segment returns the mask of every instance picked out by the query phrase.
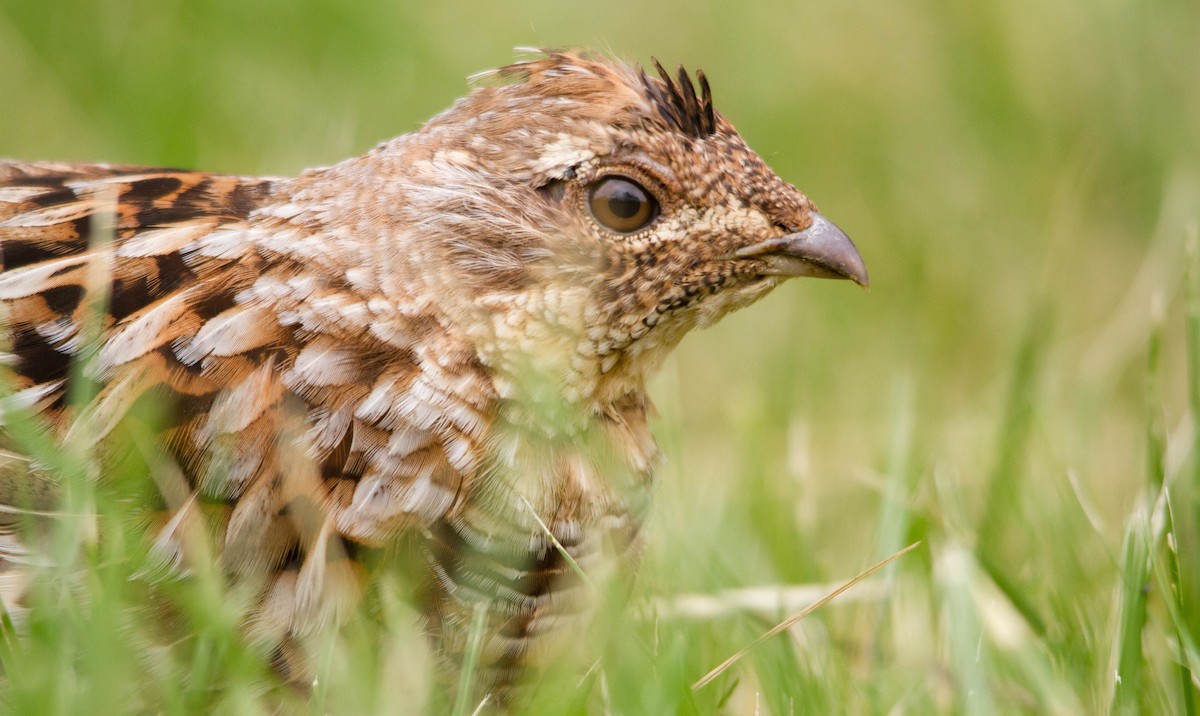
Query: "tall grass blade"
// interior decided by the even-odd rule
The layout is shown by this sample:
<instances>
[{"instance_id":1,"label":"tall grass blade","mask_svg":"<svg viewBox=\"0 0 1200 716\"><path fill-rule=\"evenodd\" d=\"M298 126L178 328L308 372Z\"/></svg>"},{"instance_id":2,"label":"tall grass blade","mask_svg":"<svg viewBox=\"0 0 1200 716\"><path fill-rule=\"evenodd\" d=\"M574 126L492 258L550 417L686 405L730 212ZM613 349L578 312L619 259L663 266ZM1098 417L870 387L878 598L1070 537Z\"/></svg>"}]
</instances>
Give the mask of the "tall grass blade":
<instances>
[{"instance_id":1,"label":"tall grass blade","mask_svg":"<svg viewBox=\"0 0 1200 716\"><path fill-rule=\"evenodd\" d=\"M822 598L789 617L759 637L748 646L740 650L713 669L692 685L692 690L698 690L712 681L763 642L793 626L814 611L827 604L871 575L919 546L921 542L916 542L872 566L846 582Z\"/></svg>"},{"instance_id":2,"label":"tall grass blade","mask_svg":"<svg viewBox=\"0 0 1200 716\"><path fill-rule=\"evenodd\" d=\"M1147 588L1151 544L1147 514L1140 508L1131 517L1127 525L1122 553L1120 579L1120 602L1113 689L1110 713L1117 714L1138 713L1142 711L1140 698L1142 694L1145 663L1142 640L1147 617Z\"/></svg>"},{"instance_id":3,"label":"tall grass blade","mask_svg":"<svg viewBox=\"0 0 1200 716\"><path fill-rule=\"evenodd\" d=\"M485 634L488 609L488 602L479 602L474 606L467 647L460 675L453 716L467 716L472 710L471 705L477 671ZM484 701L489 698L485 694Z\"/></svg>"}]
</instances>

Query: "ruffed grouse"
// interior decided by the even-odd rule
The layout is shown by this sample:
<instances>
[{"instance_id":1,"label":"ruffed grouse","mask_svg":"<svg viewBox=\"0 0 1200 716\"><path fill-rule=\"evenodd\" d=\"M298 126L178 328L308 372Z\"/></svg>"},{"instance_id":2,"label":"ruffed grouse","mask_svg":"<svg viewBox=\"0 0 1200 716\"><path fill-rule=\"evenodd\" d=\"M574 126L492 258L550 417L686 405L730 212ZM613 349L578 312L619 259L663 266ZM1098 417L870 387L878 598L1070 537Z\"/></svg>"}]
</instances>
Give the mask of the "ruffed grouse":
<instances>
[{"instance_id":1,"label":"ruffed grouse","mask_svg":"<svg viewBox=\"0 0 1200 716\"><path fill-rule=\"evenodd\" d=\"M448 664L462 655L475 605L489 604L480 662L487 683L507 684L582 600L581 580L572 572L633 551L658 453L647 424L646 380L684 335L758 299L790 276L868 280L861 258L848 238L763 163L714 107L704 74L651 75L623 64L566 52L554 52L504 68L422 129L384 143L364 155L293 178L251 178L113 165L0 162L0 408L0 500L11 513L52 510L63 490L54 473L17 455L9 432L16 419L43 420L58 441L97 441L101 477L119 449L111 431L137 406L152 400L166 419L157 426L171 479L158 475L149 537L177 564L187 562L192 538L210 536L229 578L261 584L247 633L267 642L284 674L303 680L305 636L332 626L355 604L368 576L360 555L406 536L423 545L427 624ZM20 609L22 580L16 578L30 541L14 520L0 523L0 562L7 608ZM93 393L71 390L81 375L98 386Z\"/></svg>"}]
</instances>

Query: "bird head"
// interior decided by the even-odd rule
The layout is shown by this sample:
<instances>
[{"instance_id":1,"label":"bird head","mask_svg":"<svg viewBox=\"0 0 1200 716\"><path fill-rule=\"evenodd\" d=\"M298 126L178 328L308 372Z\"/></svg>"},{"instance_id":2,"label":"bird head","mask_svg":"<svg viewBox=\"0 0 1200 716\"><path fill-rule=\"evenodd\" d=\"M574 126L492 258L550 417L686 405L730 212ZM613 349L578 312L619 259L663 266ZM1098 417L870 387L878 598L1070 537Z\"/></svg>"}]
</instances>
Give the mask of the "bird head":
<instances>
[{"instance_id":1,"label":"bird head","mask_svg":"<svg viewBox=\"0 0 1200 716\"><path fill-rule=\"evenodd\" d=\"M568 52L553 52L482 75L474 91L420 130L376 149L374 162L402 159L409 168L391 209L414 247L409 255L439 296L458 296L458 301L441 301L457 324L465 326L484 361L503 369L515 360L533 364L535 374L552 377L566 396L606 400L636 387L686 333L756 301L786 279L800 276L848 279L866 287L867 272L855 245L800 192L773 172L714 107L708 80L699 72L695 85L683 67L673 76L655 62L655 72Z\"/></svg>"}]
</instances>

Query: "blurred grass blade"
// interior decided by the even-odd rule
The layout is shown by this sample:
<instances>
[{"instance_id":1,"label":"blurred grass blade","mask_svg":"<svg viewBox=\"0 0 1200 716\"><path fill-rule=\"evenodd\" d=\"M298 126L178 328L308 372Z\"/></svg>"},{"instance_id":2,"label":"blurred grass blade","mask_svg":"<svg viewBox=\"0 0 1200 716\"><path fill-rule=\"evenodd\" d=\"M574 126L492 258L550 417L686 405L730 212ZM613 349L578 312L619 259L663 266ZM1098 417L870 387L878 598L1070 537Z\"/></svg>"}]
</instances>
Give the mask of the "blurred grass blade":
<instances>
[{"instance_id":1,"label":"blurred grass blade","mask_svg":"<svg viewBox=\"0 0 1200 716\"><path fill-rule=\"evenodd\" d=\"M1025 481L1019 465L1027 446L1036 395L1036 380L1044 346L1048 342L1049 310L1039 306L1034 312L1019 350L1000 435L997 461L988 478L987 497L976 546L976 561L1040 637L1046 634L1045 622L1024 592L1009 576L1000 559L1002 532L1011 522L1010 516L1021 514L1019 501Z\"/></svg>"},{"instance_id":2,"label":"blurred grass blade","mask_svg":"<svg viewBox=\"0 0 1200 716\"><path fill-rule=\"evenodd\" d=\"M823 606L876 572L919 546L921 542L915 542L855 576L824 597L781 622L746 647L740 650L713 669L692 685L692 690L698 690L712 681L763 642L793 626L815 610Z\"/></svg>"},{"instance_id":3,"label":"blurred grass blade","mask_svg":"<svg viewBox=\"0 0 1200 716\"><path fill-rule=\"evenodd\" d=\"M986 508L978 533L978 549L979 553L997 550L1002 531L1008 523L1006 516L1019 513L1016 504L1024 483L1019 465L1027 444L1036 396L1036 383L1043 350L1047 342L1050 322L1048 309L1039 305L1035 310L1017 353L1015 368L999 435L996 463L988 478Z\"/></svg>"},{"instance_id":4,"label":"blurred grass blade","mask_svg":"<svg viewBox=\"0 0 1200 716\"><path fill-rule=\"evenodd\" d=\"M912 467L912 457L914 437L915 390L912 377L905 377L895 382L893 390L893 409L890 423L893 427L889 445L884 498L881 502L876 543L877 553L891 553L900 548L910 523L909 504L913 493L915 478ZM884 572L885 579L890 580L895 568L890 568Z\"/></svg>"},{"instance_id":5,"label":"blurred grass blade","mask_svg":"<svg viewBox=\"0 0 1200 716\"><path fill-rule=\"evenodd\" d=\"M1148 481L1152 494L1156 494L1156 513L1161 509L1161 518L1152 522L1160 526L1161 532L1153 535L1153 555L1163 555L1163 559L1155 559L1156 564L1166 563L1163 593L1171 620L1178 653L1176 664L1184 713L1190 716L1195 714L1193 675L1189 654L1194 653L1194 646L1186 620L1185 588L1179 554L1181 542L1176 529L1175 514L1168 483L1166 461L1167 442L1163 414L1163 381L1161 363L1163 336L1163 298L1155 295L1152 305L1152 327L1148 338L1145 399L1146 405L1146 462Z\"/></svg>"},{"instance_id":6,"label":"blurred grass blade","mask_svg":"<svg viewBox=\"0 0 1200 716\"><path fill-rule=\"evenodd\" d=\"M985 625L976 596L979 578L973 556L965 547L952 543L937 550L934 566L935 578L940 590L942 616L949 655L947 666L957 690L956 711L971 714L990 714L996 711L989 682L992 672L989 667L991 642L985 639Z\"/></svg>"},{"instance_id":7,"label":"blurred grass blade","mask_svg":"<svg viewBox=\"0 0 1200 716\"><path fill-rule=\"evenodd\" d=\"M1115 714L1138 713L1142 711L1139 700L1145 663L1142 644L1142 633L1146 623L1147 582L1150 557L1150 543L1147 517L1143 509L1138 509L1131 517L1126 529L1122 554L1120 578L1121 582L1113 692L1110 712Z\"/></svg>"},{"instance_id":8,"label":"blurred grass blade","mask_svg":"<svg viewBox=\"0 0 1200 716\"><path fill-rule=\"evenodd\" d=\"M520 498L540 528L550 541L552 545L576 576L585 584L594 591L596 585L568 551L560 542L537 513L532 504L522 494Z\"/></svg>"},{"instance_id":9,"label":"blurred grass blade","mask_svg":"<svg viewBox=\"0 0 1200 716\"><path fill-rule=\"evenodd\" d=\"M1188 402L1193 422L1193 488L1200 487L1200 428L1200 231L1194 222L1189 228L1189 235L1186 248L1188 266L1185 295L1186 303L1186 323L1187 371L1189 394ZM1200 514L1200 500L1196 500L1197 514Z\"/></svg>"},{"instance_id":10,"label":"blurred grass blade","mask_svg":"<svg viewBox=\"0 0 1200 716\"><path fill-rule=\"evenodd\" d=\"M1200 672L1200 648L1192 634L1187 619L1187 609L1178 546L1179 538L1174 530L1174 511L1168 492L1164 491L1161 498L1164 515L1163 523L1173 525L1170 531L1165 530L1162 538L1156 537L1156 542L1164 542L1158 549L1167 551L1165 559L1155 561L1156 580L1162 594L1170 596L1163 601L1171 622L1178 652L1175 659L1184 714L1192 716L1196 713L1195 693L1197 689L1195 675Z\"/></svg>"},{"instance_id":11,"label":"blurred grass blade","mask_svg":"<svg viewBox=\"0 0 1200 716\"><path fill-rule=\"evenodd\" d=\"M1165 525L1171 592L1169 603L1179 656L1178 661L1179 679L1184 713L1193 716L1197 713L1197 698L1200 688L1197 684L1197 648L1196 641L1197 615L1189 606L1190 596L1185 590L1190 586L1183 565L1190 566L1191 588L1200 588L1200 582L1195 573L1197 562L1194 554L1181 560L1180 550L1197 548L1195 539L1182 539L1176 528L1175 512L1166 484L1166 440L1155 433L1149 444L1156 452L1151 458L1152 477L1163 486L1166 517ZM1200 526L1200 237L1195 219L1189 226L1185 250L1187 261L1185 288L1186 314L1186 355L1188 370L1189 406L1193 427L1191 452L1193 470L1191 483L1182 486L1182 494L1189 496L1192 506L1192 527ZM1163 396L1160 353L1162 340L1160 327L1156 332L1150 369L1153 410L1152 417L1157 419ZM1154 429L1155 424L1152 420L1150 430Z\"/></svg>"},{"instance_id":12,"label":"blurred grass blade","mask_svg":"<svg viewBox=\"0 0 1200 716\"><path fill-rule=\"evenodd\" d=\"M476 673L482 648L486 625L489 603L485 601L480 601L474 606L466 653L464 655L463 663L458 684L458 689L453 712L454 716L467 716L471 707L471 700L474 689ZM488 700L486 695L484 701Z\"/></svg>"}]
</instances>

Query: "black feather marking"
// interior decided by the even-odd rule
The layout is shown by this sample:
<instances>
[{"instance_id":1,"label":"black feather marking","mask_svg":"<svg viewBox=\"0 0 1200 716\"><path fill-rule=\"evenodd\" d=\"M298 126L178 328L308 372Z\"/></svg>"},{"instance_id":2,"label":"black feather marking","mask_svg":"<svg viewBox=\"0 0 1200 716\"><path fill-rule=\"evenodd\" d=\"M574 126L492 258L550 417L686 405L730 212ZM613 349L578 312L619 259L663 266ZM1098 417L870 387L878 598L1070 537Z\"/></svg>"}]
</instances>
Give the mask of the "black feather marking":
<instances>
[{"instance_id":1,"label":"black feather marking","mask_svg":"<svg viewBox=\"0 0 1200 716\"><path fill-rule=\"evenodd\" d=\"M33 239L4 239L0 249L0 266L7 271L59 258L68 255L80 253L87 247L85 242L72 241L68 242L44 241Z\"/></svg>"},{"instance_id":2,"label":"black feather marking","mask_svg":"<svg viewBox=\"0 0 1200 716\"><path fill-rule=\"evenodd\" d=\"M683 66L679 65L677 68L678 86L680 93L683 107L686 108L688 118L698 126L702 125L702 118L698 101L692 82L687 72Z\"/></svg>"},{"instance_id":3,"label":"black feather marking","mask_svg":"<svg viewBox=\"0 0 1200 716\"><path fill-rule=\"evenodd\" d=\"M176 203L172 203L165 206L149 205L139 210L135 216L134 227L165 227L199 217L210 216L213 212L209 209Z\"/></svg>"},{"instance_id":4,"label":"black feather marking","mask_svg":"<svg viewBox=\"0 0 1200 716\"><path fill-rule=\"evenodd\" d=\"M230 218L243 219L266 198L269 192L270 182L264 182L239 184L229 196L228 205Z\"/></svg>"},{"instance_id":5,"label":"black feather marking","mask_svg":"<svg viewBox=\"0 0 1200 716\"><path fill-rule=\"evenodd\" d=\"M136 203L156 201L179 191L183 184L182 180L173 176L157 176L131 182L120 197L120 202Z\"/></svg>"},{"instance_id":6,"label":"black feather marking","mask_svg":"<svg viewBox=\"0 0 1200 716\"><path fill-rule=\"evenodd\" d=\"M41 187L45 188L51 193L62 188L64 183L70 179L68 175L61 173L38 175L31 174L18 168L15 174L9 177L2 183L6 186L18 186Z\"/></svg>"},{"instance_id":7,"label":"black feather marking","mask_svg":"<svg viewBox=\"0 0 1200 716\"><path fill-rule=\"evenodd\" d=\"M115 281L112 287L112 292L108 309L115 321L120 321L149 304L153 300L147 277L141 275L136 278L128 280Z\"/></svg>"},{"instance_id":8,"label":"black feather marking","mask_svg":"<svg viewBox=\"0 0 1200 716\"><path fill-rule=\"evenodd\" d=\"M69 284L47 289L40 294L52 311L62 315L67 315L74 312L83 298L84 292L83 286Z\"/></svg>"},{"instance_id":9,"label":"black feather marking","mask_svg":"<svg viewBox=\"0 0 1200 716\"><path fill-rule=\"evenodd\" d=\"M181 205L200 207L207 205L212 205L213 199L210 189L212 184L211 180L207 179L197 181L180 193L174 198L174 202Z\"/></svg>"},{"instance_id":10,"label":"black feather marking","mask_svg":"<svg viewBox=\"0 0 1200 716\"><path fill-rule=\"evenodd\" d=\"M29 201L36 207L43 208L72 202L78 199L76 192L69 187L61 186L33 197Z\"/></svg>"},{"instance_id":11,"label":"black feather marking","mask_svg":"<svg viewBox=\"0 0 1200 716\"><path fill-rule=\"evenodd\" d=\"M141 207L134 218L134 227L148 227L165 226L201 217L217 217L224 220L242 220L262 201L268 191L270 182L238 183L229 193L221 192L214 181L215 177L205 178L181 191L185 184L177 177L155 177L134 182L127 192L132 204Z\"/></svg>"},{"instance_id":12,"label":"black feather marking","mask_svg":"<svg viewBox=\"0 0 1200 716\"><path fill-rule=\"evenodd\" d=\"M321 476L326 479L342 477L349 477L353 479L361 478L361 472L354 475L347 474L354 434L353 420L347 427L341 440L320 462Z\"/></svg>"},{"instance_id":13,"label":"black feather marking","mask_svg":"<svg viewBox=\"0 0 1200 716\"><path fill-rule=\"evenodd\" d=\"M150 304L166 296L185 285L195 277L193 273L186 265L180 254L176 252L153 257L156 268L155 275L142 274L130 279L114 281L112 289L109 311L115 320L119 321Z\"/></svg>"},{"instance_id":14,"label":"black feather marking","mask_svg":"<svg viewBox=\"0 0 1200 716\"><path fill-rule=\"evenodd\" d=\"M54 348L48 340L30 326L10 327L11 345L11 352L18 357L16 372L36 384L40 384L67 378L70 364L70 356Z\"/></svg>"},{"instance_id":15,"label":"black feather marking","mask_svg":"<svg viewBox=\"0 0 1200 716\"><path fill-rule=\"evenodd\" d=\"M702 139L717 132L716 114L712 104L711 89L703 72L696 72L701 86L701 93L699 97L688 73L681 65L678 69L677 76L673 78L655 58L654 65L659 77L651 78L643 70L639 75L647 97L660 116L668 125L690 137Z\"/></svg>"},{"instance_id":16,"label":"black feather marking","mask_svg":"<svg viewBox=\"0 0 1200 716\"><path fill-rule=\"evenodd\" d=\"M173 291L192 279L194 275L179 252L174 252L154 257L158 274L159 293L163 295Z\"/></svg>"},{"instance_id":17,"label":"black feather marking","mask_svg":"<svg viewBox=\"0 0 1200 716\"><path fill-rule=\"evenodd\" d=\"M702 107L705 123L715 131L716 125L716 118L712 98L711 89L706 76L702 70L697 70L696 75L701 87L701 93Z\"/></svg>"},{"instance_id":18,"label":"black feather marking","mask_svg":"<svg viewBox=\"0 0 1200 716\"><path fill-rule=\"evenodd\" d=\"M232 292L218 291L202 299L193 305L193 309L203 322L211 319L236 305L236 301Z\"/></svg>"}]
</instances>

